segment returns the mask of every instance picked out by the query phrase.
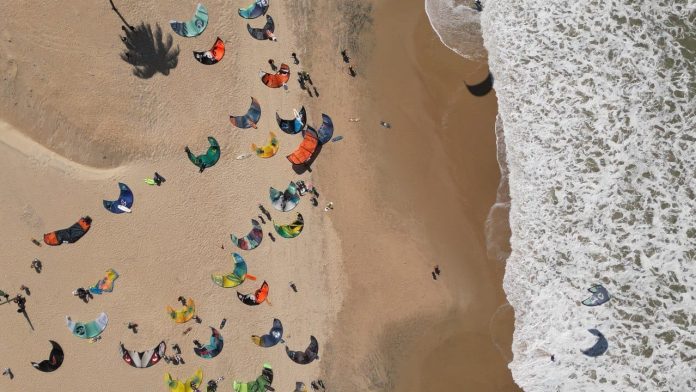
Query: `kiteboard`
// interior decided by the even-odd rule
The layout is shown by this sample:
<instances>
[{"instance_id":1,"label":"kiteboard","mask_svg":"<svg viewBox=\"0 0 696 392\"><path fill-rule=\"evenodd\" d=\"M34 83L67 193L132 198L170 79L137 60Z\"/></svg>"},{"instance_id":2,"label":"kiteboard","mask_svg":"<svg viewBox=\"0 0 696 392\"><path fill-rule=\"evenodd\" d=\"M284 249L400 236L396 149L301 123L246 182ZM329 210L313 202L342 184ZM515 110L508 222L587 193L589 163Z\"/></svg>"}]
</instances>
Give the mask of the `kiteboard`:
<instances>
[{"instance_id":1,"label":"kiteboard","mask_svg":"<svg viewBox=\"0 0 696 392\"><path fill-rule=\"evenodd\" d=\"M236 157L236 160L242 160L250 157L253 155L250 153L246 153L248 154L243 154Z\"/></svg>"},{"instance_id":2,"label":"kiteboard","mask_svg":"<svg viewBox=\"0 0 696 392\"><path fill-rule=\"evenodd\" d=\"M131 213L132 211L131 209L123 205L118 205L117 208L122 211L124 212Z\"/></svg>"}]
</instances>

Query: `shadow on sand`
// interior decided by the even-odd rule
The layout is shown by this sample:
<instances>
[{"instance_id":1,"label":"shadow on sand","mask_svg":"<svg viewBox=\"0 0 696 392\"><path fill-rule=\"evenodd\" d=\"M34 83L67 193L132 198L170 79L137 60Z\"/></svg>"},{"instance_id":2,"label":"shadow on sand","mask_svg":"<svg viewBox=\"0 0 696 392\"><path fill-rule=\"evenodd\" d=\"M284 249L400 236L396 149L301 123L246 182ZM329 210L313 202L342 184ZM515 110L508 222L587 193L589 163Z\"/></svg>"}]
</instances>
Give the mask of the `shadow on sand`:
<instances>
[{"instance_id":1,"label":"shadow on sand","mask_svg":"<svg viewBox=\"0 0 696 392\"><path fill-rule=\"evenodd\" d=\"M137 77L145 79L153 77L156 73L160 73L164 75L168 75L171 69L175 68L178 63L179 47L173 48L174 41L171 34L167 34L165 39L161 27L157 23L154 30L150 24L142 23L131 30L124 28L125 35L122 39L126 48L121 55L122 60L134 66L133 73Z\"/></svg>"}]
</instances>

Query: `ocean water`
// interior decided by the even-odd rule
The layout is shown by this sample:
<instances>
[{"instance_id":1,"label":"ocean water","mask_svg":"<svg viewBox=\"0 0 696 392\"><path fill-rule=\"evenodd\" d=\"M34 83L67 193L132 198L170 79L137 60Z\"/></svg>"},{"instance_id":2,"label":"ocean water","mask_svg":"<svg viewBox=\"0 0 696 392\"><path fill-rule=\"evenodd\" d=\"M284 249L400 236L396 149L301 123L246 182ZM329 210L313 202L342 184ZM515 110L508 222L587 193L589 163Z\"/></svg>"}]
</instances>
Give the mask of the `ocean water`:
<instances>
[{"instance_id":1,"label":"ocean water","mask_svg":"<svg viewBox=\"0 0 696 392\"><path fill-rule=\"evenodd\" d=\"M511 252L507 260L504 287L516 316L511 369L515 380L525 391L696 391L696 1L634 0L577 1L573 0L487 0L479 24L495 80L509 185L510 204ZM471 12L449 0L426 0L426 5L433 27L445 26L439 37L455 51L465 51L476 39L465 36L459 44L454 21L463 21L461 32L472 32L475 15L447 18L446 6L453 7L451 14ZM585 307L579 302L590 294L585 290L595 283L602 283L614 297L600 307ZM587 331L593 327L604 333L610 346L604 355L592 359L579 352L593 345L596 338Z\"/></svg>"}]
</instances>

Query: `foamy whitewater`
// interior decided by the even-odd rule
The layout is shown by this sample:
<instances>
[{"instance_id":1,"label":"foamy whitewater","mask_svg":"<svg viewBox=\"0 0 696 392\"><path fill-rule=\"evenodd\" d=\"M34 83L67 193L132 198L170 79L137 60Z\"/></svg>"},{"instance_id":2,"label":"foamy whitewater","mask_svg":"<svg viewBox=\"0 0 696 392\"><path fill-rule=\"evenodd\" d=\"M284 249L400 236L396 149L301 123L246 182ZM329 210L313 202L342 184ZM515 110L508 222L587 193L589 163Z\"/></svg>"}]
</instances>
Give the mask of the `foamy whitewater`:
<instances>
[{"instance_id":1,"label":"foamy whitewater","mask_svg":"<svg viewBox=\"0 0 696 392\"><path fill-rule=\"evenodd\" d=\"M511 201L510 219L512 251L507 263L504 287L516 316L511 368L515 381L527 391L696 391L696 82L696 0L662 1L488 0L481 18L481 28L495 82L504 134ZM582 306L580 301L589 295L586 288L601 282L615 298L596 308ZM587 329L596 328L606 336L610 346L604 355L592 359L579 352L593 345L596 339ZM427 3L451 4L451 0L428 0ZM458 44L442 39L450 48Z\"/></svg>"}]
</instances>

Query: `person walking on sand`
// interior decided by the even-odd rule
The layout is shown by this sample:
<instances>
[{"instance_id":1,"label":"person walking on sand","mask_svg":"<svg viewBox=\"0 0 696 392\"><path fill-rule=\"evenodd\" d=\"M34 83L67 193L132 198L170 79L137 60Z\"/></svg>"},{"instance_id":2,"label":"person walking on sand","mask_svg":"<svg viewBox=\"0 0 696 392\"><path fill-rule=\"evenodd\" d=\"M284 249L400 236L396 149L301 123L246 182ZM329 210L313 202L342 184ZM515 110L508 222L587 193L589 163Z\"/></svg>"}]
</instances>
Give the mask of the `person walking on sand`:
<instances>
[{"instance_id":1,"label":"person walking on sand","mask_svg":"<svg viewBox=\"0 0 696 392\"><path fill-rule=\"evenodd\" d=\"M9 376L10 379L13 379L14 377L14 376L10 368L4 368L3 371L3 376Z\"/></svg>"},{"instance_id":2,"label":"person walking on sand","mask_svg":"<svg viewBox=\"0 0 696 392\"><path fill-rule=\"evenodd\" d=\"M179 296L178 299L179 302L182 303L183 306L186 306L186 300L183 296Z\"/></svg>"},{"instance_id":3,"label":"person walking on sand","mask_svg":"<svg viewBox=\"0 0 696 392\"><path fill-rule=\"evenodd\" d=\"M295 65L298 65L300 63L295 52L294 51L291 55L293 59Z\"/></svg>"},{"instance_id":4,"label":"person walking on sand","mask_svg":"<svg viewBox=\"0 0 696 392\"><path fill-rule=\"evenodd\" d=\"M440 267L439 269L439 265L436 265L434 268L434 272L439 276L441 272Z\"/></svg>"}]
</instances>

